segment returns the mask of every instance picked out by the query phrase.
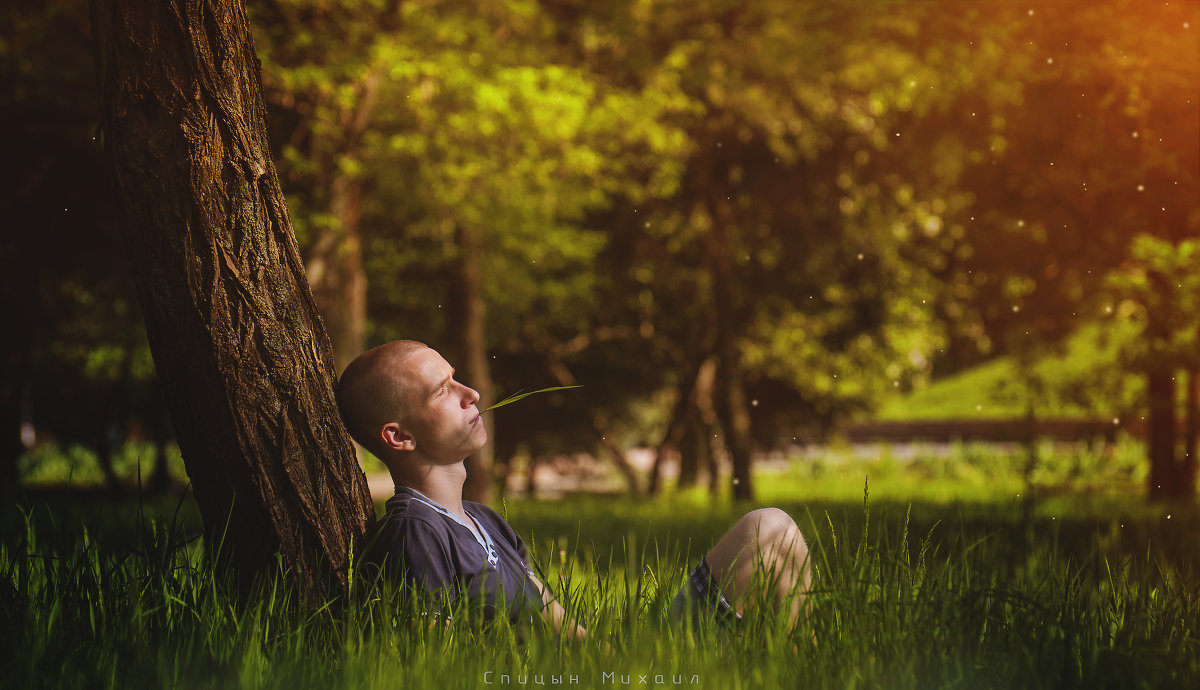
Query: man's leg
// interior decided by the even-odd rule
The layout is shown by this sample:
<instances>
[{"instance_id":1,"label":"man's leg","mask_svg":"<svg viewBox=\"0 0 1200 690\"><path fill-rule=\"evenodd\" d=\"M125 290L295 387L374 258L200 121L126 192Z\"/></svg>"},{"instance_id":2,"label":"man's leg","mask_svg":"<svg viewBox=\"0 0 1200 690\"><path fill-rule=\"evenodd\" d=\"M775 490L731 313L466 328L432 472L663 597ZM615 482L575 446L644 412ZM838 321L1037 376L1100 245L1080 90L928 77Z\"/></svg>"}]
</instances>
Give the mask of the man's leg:
<instances>
[{"instance_id":1,"label":"man's leg","mask_svg":"<svg viewBox=\"0 0 1200 690\"><path fill-rule=\"evenodd\" d=\"M794 629L802 614L805 596L811 585L808 547L796 524L786 512L776 508L764 508L747 513L715 544L705 557L714 578L735 610L742 614L753 603L752 584L757 570L760 579L767 574L774 587L770 594L776 610L788 606L788 630Z\"/></svg>"}]
</instances>

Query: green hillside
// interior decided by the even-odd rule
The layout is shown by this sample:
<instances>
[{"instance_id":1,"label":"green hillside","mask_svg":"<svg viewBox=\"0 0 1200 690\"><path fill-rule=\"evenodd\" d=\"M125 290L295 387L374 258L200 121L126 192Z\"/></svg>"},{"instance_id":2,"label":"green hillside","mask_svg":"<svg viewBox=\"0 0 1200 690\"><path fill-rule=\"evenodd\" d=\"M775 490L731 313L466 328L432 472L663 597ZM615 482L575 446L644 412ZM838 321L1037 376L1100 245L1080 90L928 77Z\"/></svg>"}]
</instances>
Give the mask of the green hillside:
<instances>
[{"instance_id":1,"label":"green hillside","mask_svg":"<svg viewBox=\"0 0 1200 690\"><path fill-rule=\"evenodd\" d=\"M1118 365L1121 344L1132 336L1111 326L1091 325L1076 332L1056 351L1047 351L1023 358L1003 356L934 382L923 388L887 401L877 412L874 419L890 421L933 419L1000 419L1025 417L1032 406L1035 416L1071 418L1121 417L1139 409L1144 387L1141 377Z\"/></svg>"}]
</instances>

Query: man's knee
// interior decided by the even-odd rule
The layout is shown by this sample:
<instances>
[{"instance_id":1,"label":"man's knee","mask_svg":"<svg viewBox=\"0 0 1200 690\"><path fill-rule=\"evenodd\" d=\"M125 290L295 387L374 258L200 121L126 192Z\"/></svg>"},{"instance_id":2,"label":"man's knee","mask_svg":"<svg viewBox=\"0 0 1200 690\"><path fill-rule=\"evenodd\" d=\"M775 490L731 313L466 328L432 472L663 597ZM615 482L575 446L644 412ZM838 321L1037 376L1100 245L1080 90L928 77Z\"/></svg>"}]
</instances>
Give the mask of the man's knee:
<instances>
[{"instance_id":1,"label":"man's knee","mask_svg":"<svg viewBox=\"0 0 1200 690\"><path fill-rule=\"evenodd\" d=\"M807 546L801 533L794 520L784 511L777 508L772 507L754 510L746 514L742 519L748 527L752 530L760 545L766 546L773 544L782 545L789 548L795 555L803 555L807 553Z\"/></svg>"}]
</instances>

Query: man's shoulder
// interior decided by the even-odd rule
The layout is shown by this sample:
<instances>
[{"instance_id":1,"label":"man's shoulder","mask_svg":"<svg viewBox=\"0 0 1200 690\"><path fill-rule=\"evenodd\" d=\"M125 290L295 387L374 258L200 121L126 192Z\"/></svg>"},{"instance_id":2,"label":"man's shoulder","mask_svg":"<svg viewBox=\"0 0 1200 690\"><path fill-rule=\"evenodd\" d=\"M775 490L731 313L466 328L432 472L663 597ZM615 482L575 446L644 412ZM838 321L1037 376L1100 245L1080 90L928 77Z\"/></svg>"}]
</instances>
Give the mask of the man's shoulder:
<instances>
[{"instance_id":1,"label":"man's shoulder","mask_svg":"<svg viewBox=\"0 0 1200 690\"><path fill-rule=\"evenodd\" d=\"M417 501L395 502L389 500L386 513L377 523L367 542L366 549L366 562L381 563L389 559L400 558L398 562L411 560L430 553L444 552L448 549L452 536L443 518L433 510Z\"/></svg>"},{"instance_id":2,"label":"man's shoulder","mask_svg":"<svg viewBox=\"0 0 1200 690\"><path fill-rule=\"evenodd\" d=\"M444 519L436 510L422 502L399 494L385 503L385 512L377 525L377 530L383 532L393 532L401 530L409 530L434 531L440 533L446 533L448 529Z\"/></svg>"}]
</instances>

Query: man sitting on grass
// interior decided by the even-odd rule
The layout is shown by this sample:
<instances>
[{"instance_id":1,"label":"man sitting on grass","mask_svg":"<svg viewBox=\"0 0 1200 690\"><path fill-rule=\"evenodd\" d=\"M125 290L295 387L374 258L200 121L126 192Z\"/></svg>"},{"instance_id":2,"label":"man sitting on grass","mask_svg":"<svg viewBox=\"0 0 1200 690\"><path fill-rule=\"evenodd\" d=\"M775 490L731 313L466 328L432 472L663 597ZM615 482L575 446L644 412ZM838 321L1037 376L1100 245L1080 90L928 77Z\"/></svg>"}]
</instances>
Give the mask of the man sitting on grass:
<instances>
[{"instance_id":1,"label":"man sitting on grass","mask_svg":"<svg viewBox=\"0 0 1200 690\"><path fill-rule=\"evenodd\" d=\"M479 393L454 379L454 370L435 350L415 341L394 341L367 351L355 359L342 374L337 391L339 407L351 436L386 464L397 488L367 552L367 561L398 568L407 580L453 604L461 598L481 602L487 612L503 607L513 619L531 608L539 611L558 633L582 641L587 632L572 620L528 566L526 546L510 525L491 508L461 498L466 476L465 459L484 445L488 436L477 406ZM766 508L747 513L720 539L691 572L672 603L671 614L677 621L691 612L693 622L706 612L724 621L740 620L747 607L764 600L750 596L755 571L771 573L771 607L787 607L789 631L800 621L804 596L811 585L807 546L793 520L780 509Z\"/></svg>"}]
</instances>

